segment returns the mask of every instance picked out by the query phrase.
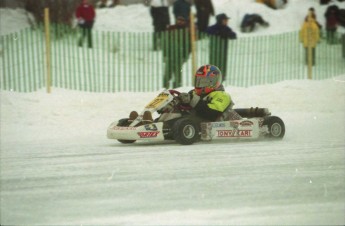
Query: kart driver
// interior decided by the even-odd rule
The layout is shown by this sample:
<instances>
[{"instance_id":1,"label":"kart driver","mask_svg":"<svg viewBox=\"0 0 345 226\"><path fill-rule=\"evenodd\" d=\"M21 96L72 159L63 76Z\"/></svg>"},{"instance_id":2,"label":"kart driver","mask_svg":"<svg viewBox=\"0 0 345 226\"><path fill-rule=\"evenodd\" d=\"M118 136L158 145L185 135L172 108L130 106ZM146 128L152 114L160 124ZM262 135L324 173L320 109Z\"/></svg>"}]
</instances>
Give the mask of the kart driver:
<instances>
[{"instance_id":1,"label":"kart driver","mask_svg":"<svg viewBox=\"0 0 345 226\"><path fill-rule=\"evenodd\" d=\"M204 65L198 69L195 75L195 88L188 93L181 93L179 96L182 104L187 104L191 106L195 111L197 116L207 121L213 121L236 120L241 119L241 116L235 112L232 108L234 104L232 100L230 95L224 90L222 83L222 74L220 70L216 66L212 65Z\"/></svg>"}]
</instances>

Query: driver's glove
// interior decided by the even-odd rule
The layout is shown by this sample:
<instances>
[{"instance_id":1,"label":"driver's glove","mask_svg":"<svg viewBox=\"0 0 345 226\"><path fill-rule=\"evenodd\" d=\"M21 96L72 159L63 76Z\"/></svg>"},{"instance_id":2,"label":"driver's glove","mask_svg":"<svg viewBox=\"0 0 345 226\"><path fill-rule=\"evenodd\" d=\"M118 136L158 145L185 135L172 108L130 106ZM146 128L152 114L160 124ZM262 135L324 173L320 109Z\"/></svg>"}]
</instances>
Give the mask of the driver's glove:
<instances>
[{"instance_id":1,"label":"driver's glove","mask_svg":"<svg viewBox=\"0 0 345 226\"><path fill-rule=\"evenodd\" d=\"M180 94L179 95L179 99L180 99L182 104L189 104L191 100L191 95L188 93L182 93Z\"/></svg>"},{"instance_id":2,"label":"driver's glove","mask_svg":"<svg viewBox=\"0 0 345 226\"><path fill-rule=\"evenodd\" d=\"M180 99L182 104L189 104L190 106L194 108L198 103L200 99L200 97L193 92L194 93L181 93L179 96Z\"/></svg>"}]
</instances>

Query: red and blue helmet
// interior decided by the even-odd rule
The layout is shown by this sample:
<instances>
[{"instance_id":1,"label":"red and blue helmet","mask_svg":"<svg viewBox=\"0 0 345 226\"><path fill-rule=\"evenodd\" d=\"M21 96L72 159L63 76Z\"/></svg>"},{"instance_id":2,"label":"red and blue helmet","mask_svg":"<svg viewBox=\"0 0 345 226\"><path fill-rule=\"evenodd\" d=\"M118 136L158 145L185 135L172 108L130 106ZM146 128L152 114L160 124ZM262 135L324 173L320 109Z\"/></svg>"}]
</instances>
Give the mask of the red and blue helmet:
<instances>
[{"instance_id":1,"label":"red and blue helmet","mask_svg":"<svg viewBox=\"0 0 345 226\"><path fill-rule=\"evenodd\" d=\"M216 90L221 86L222 82L222 74L218 67L217 67L213 65L204 65L199 68L196 73L195 76L194 84L195 88L194 90L196 94L200 96L202 95L206 95Z\"/></svg>"}]
</instances>

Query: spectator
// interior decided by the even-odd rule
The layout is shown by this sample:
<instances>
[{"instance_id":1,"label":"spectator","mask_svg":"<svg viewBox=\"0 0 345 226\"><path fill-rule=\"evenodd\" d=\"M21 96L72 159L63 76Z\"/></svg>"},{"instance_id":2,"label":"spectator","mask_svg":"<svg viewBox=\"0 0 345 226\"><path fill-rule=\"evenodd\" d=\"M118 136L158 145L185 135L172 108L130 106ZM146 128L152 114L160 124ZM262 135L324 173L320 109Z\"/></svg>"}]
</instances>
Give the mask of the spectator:
<instances>
[{"instance_id":1,"label":"spectator","mask_svg":"<svg viewBox=\"0 0 345 226\"><path fill-rule=\"evenodd\" d=\"M259 14L246 14L243 19L241 25L241 31L245 33L253 32L255 30L256 26L256 24L258 24L264 27L268 27L269 25L269 23L264 20Z\"/></svg>"},{"instance_id":2,"label":"spectator","mask_svg":"<svg viewBox=\"0 0 345 226\"><path fill-rule=\"evenodd\" d=\"M336 6L335 5L328 7L325 14L326 22L326 33L327 43L330 44L335 44L336 42L336 34L338 21L337 20L337 11L340 9Z\"/></svg>"},{"instance_id":3,"label":"spectator","mask_svg":"<svg viewBox=\"0 0 345 226\"><path fill-rule=\"evenodd\" d=\"M182 86L182 71L183 63L187 61L191 50L190 39L190 35L188 30L188 26L187 22L184 17L177 17L177 23L168 27L168 32L165 37L165 42L163 50L163 53L165 65L165 73L163 81L163 87L169 88L169 84L170 80L174 77L173 88Z\"/></svg>"},{"instance_id":4,"label":"spectator","mask_svg":"<svg viewBox=\"0 0 345 226\"><path fill-rule=\"evenodd\" d=\"M214 8L211 0L194 0L197 12L197 23L198 31L201 32L206 32L206 30L209 25L209 21L210 15L214 16Z\"/></svg>"},{"instance_id":5,"label":"spectator","mask_svg":"<svg viewBox=\"0 0 345 226\"><path fill-rule=\"evenodd\" d=\"M186 0L176 0L173 5L173 13L175 17L176 23L178 17L183 17L186 21L187 25L189 21L189 18L191 10L191 3Z\"/></svg>"},{"instance_id":6,"label":"spectator","mask_svg":"<svg viewBox=\"0 0 345 226\"><path fill-rule=\"evenodd\" d=\"M95 15L95 11L93 6L88 3L88 0L82 0L82 2L78 7L76 11L76 17L78 21L78 24L81 29L82 33L78 43L79 46L82 47L85 36L87 36L88 42L88 47L92 49L92 35L91 31L94 23Z\"/></svg>"},{"instance_id":7,"label":"spectator","mask_svg":"<svg viewBox=\"0 0 345 226\"><path fill-rule=\"evenodd\" d=\"M210 64L215 65L222 71L223 76L223 80L226 80L227 68L228 43L229 38L230 39L236 39L237 37L236 33L232 31L232 29L228 26L228 22L230 18L225 14L220 14L215 17L217 21L215 25L208 27L207 32L210 36Z\"/></svg>"},{"instance_id":8,"label":"spectator","mask_svg":"<svg viewBox=\"0 0 345 226\"><path fill-rule=\"evenodd\" d=\"M315 15L315 10L312 6L311 8L309 8L308 14L305 18L305 22L307 19L309 14L311 14L312 18L313 18L315 23L316 23L320 31L321 31L322 27L322 26L317 20L316 13Z\"/></svg>"},{"instance_id":9,"label":"spectator","mask_svg":"<svg viewBox=\"0 0 345 226\"><path fill-rule=\"evenodd\" d=\"M315 65L315 57L316 53L315 49L320 38L320 34L318 25L317 25L310 12L310 14L304 22L300 31L300 41L302 42L305 49L306 57L306 64L308 64L308 48L309 46L312 50L312 65Z\"/></svg>"},{"instance_id":10,"label":"spectator","mask_svg":"<svg viewBox=\"0 0 345 226\"><path fill-rule=\"evenodd\" d=\"M170 19L168 5L168 0L152 0L151 3L151 7L150 11L153 21L154 30L153 43L153 49L158 51L159 47L159 43L161 39L162 32L165 31L170 24Z\"/></svg>"}]
</instances>

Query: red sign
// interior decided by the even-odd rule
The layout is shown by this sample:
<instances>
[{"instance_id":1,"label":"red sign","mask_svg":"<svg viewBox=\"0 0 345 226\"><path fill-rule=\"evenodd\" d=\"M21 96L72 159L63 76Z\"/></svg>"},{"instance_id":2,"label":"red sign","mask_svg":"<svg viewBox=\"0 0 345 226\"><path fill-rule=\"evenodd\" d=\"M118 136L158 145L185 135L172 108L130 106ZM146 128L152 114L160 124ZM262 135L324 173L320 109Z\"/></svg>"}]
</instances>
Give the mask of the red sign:
<instances>
[{"instance_id":1,"label":"red sign","mask_svg":"<svg viewBox=\"0 0 345 226\"><path fill-rule=\"evenodd\" d=\"M251 137L252 135L252 130L219 130L216 132L218 132L217 136L220 137Z\"/></svg>"},{"instance_id":2,"label":"red sign","mask_svg":"<svg viewBox=\"0 0 345 226\"><path fill-rule=\"evenodd\" d=\"M249 127L253 126L254 123L251 121L243 121L239 124L243 127Z\"/></svg>"},{"instance_id":3,"label":"red sign","mask_svg":"<svg viewBox=\"0 0 345 226\"><path fill-rule=\"evenodd\" d=\"M152 132L138 132L138 134L140 137L141 138L152 138L157 137L160 132L158 131L154 131Z\"/></svg>"}]
</instances>

